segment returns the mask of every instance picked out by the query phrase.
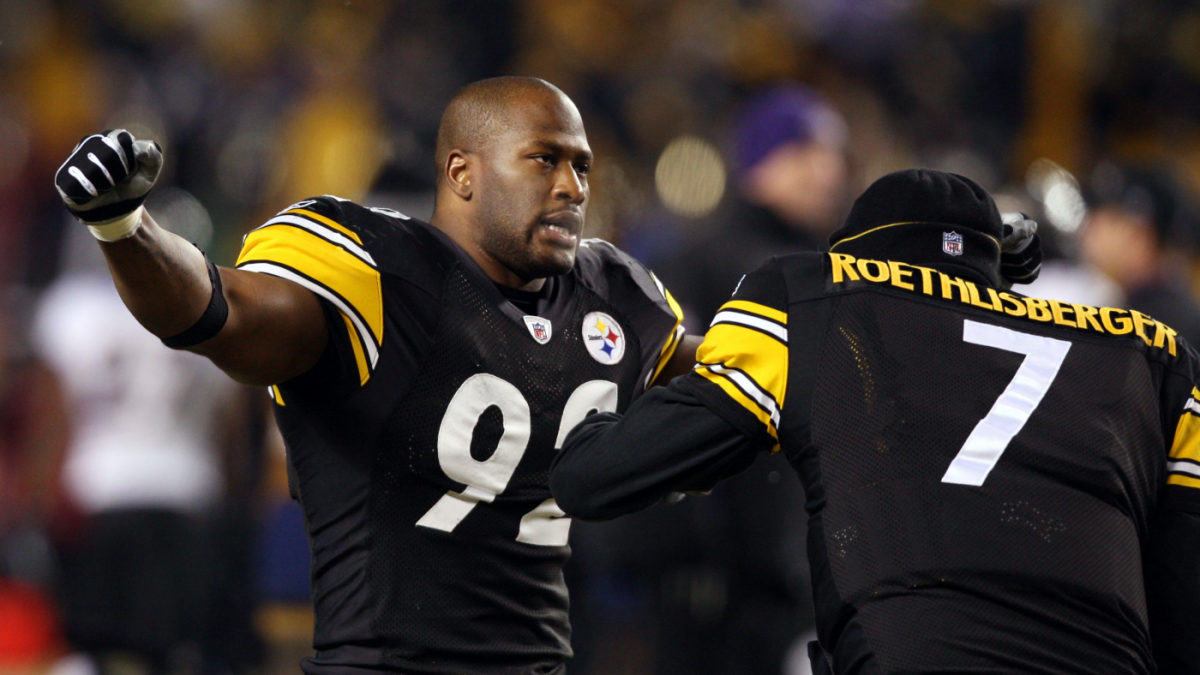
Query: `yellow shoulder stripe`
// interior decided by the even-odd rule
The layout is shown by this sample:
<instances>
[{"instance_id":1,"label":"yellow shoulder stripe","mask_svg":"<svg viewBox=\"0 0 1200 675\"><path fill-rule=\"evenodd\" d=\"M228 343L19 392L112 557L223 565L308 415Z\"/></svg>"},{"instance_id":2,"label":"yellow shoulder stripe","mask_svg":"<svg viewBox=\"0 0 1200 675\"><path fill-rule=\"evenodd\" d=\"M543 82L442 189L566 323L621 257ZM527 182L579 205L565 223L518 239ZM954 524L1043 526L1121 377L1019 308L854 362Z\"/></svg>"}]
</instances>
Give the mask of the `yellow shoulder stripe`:
<instances>
[{"instance_id":1,"label":"yellow shoulder stripe","mask_svg":"<svg viewBox=\"0 0 1200 675\"><path fill-rule=\"evenodd\" d=\"M731 300L720 307L720 310L730 309L743 311L758 315L781 323L787 325L787 316L786 312L782 311L763 305L749 301L739 300Z\"/></svg>"},{"instance_id":2,"label":"yellow shoulder stripe","mask_svg":"<svg viewBox=\"0 0 1200 675\"><path fill-rule=\"evenodd\" d=\"M697 354L698 362L706 364L720 363L727 368L734 368L744 373L782 409L785 401L788 367L788 348L777 340L757 330L736 324L719 324L710 328Z\"/></svg>"},{"instance_id":3,"label":"yellow shoulder stripe","mask_svg":"<svg viewBox=\"0 0 1200 675\"><path fill-rule=\"evenodd\" d=\"M1185 459L1200 462L1200 416L1185 412L1179 418L1172 446L1169 455L1173 459Z\"/></svg>"},{"instance_id":4,"label":"yellow shoulder stripe","mask_svg":"<svg viewBox=\"0 0 1200 675\"><path fill-rule=\"evenodd\" d=\"M718 385L722 391L761 422L772 437L778 439L778 425L785 399L788 370L788 347L778 340L760 331L737 324L722 324L711 327L697 353L698 364L695 373Z\"/></svg>"},{"instance_id":5,"label":"yellow shoulder stripe","mask_svg":"<svg viewBox=\"0 0 1200 675\"><path fill-rule=\"evenodd\" d=\"M1196 488L1200 488L1200 478L1178 474L1170 474L1167 479L1167 483L1187 487Z\"/></svg>"},{"instance_id":6,"label":"yellow shoulder stripe","mask_svg":"<svg viewBox=\"0 0 1200 675\"><path fill-rule=\"evenodd\" d=\"M1196 463L1200 463L1200 417L1188 411L1195 409L1200 390L1193 387L1192 398L1188 400L1184 411L1178 421L1169 455L1170 459L1175 461L1168 463L1169 472L1166 483L1193 488L1200 488L1200 478L1195 475Z\"/></svg>"},{"instance_id":7,"label":"yellow shoulder stripe","mask_svg":"<svg viewBox=\"0 0 1200 675\"><path fill-rule=\"evenodd\" d=\"M729 379L703 366L698 366L694 372L700 376L719 386L727 395L757 418L766 428L769 434L774 438L778 439L777 431L769 413L758 405Z\"/></svg>"},{"instance_id":8,"label":"yellow shoulder stripe","mask_svg":"<svg viewBox=\"0 0 1200 675\"><path fill-rule=\"evenodd\" d=\"M684 316L680 306L669 291L664 288L663 293L669 307L677 319L661 349L654 368L646 384L646 388L652 385L666 365L671 359L683 337L684 333L681 327Z\"/></svg>"},{"instance_id":9,"label":"yellow shoulder stripe","mask_svg":"<svg viewBox=\"0 0 1200 675\"><path fill-rule=\"evenodd\" d=\"M303 209L293 209L285 212L286 213L298 214L315 220L344 234L362 246L362 241L356 233L337 222L326 217L311 211Z\"/></svg>"},{"instance_id":10,"label":"yellow shoulder stripe","mask_svg":"<svg viewBox=\"0 0 1200 675\"><path fill-rule=\"evenodd\" d=\"M255 270L270 273L269 265L279 265L299 273L339 296L358 314L369 334L359 336L364 340L371 339L377 345L382 343L384 320L381 280L379 272L349 252L303 229L290 227L269 227L252 231L246 238L237 266L266 264L269 269Z\"/></svg>"}]
</instances>

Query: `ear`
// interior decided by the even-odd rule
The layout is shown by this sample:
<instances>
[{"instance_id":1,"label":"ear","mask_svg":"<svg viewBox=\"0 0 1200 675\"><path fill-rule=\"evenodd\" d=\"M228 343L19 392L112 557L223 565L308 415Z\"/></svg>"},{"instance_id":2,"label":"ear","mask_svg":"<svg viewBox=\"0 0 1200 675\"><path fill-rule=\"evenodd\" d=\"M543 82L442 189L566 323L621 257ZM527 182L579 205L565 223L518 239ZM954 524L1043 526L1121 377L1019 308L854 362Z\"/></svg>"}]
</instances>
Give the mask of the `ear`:
<instances>
[{"instance_id":1,"label":"ear","mask_svg":"<svg viewBox=\"0 0 1200 675\"><path fill-rule=\"evenodd\" d=\"M446 182L451 191L464 200L470 200L473 193L472 177L474 160L468 153L456 149L449 152L446 162L445 173Z\"/></svg>"}]
</instances>

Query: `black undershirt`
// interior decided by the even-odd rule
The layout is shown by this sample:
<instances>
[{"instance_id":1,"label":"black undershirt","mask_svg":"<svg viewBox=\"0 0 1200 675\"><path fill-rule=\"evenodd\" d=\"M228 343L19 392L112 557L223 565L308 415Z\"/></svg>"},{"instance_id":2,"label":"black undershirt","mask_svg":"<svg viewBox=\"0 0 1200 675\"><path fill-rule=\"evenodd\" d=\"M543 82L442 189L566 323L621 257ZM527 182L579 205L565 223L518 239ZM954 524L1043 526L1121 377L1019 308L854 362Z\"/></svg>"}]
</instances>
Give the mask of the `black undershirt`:
<instances>
[{"instance_id":1,"label":"black undershirt","mask_svg":"<svg viewBox=\"0 0 1200 675\"><path fill-rule=\"evenodd\" d=\"M550 298L554 284L552 278L547 280L541 289L537 291L526 291L496 283L496 287L507 300L527 315L538 316L538 302Z\"/></svg>"}]
</instances>

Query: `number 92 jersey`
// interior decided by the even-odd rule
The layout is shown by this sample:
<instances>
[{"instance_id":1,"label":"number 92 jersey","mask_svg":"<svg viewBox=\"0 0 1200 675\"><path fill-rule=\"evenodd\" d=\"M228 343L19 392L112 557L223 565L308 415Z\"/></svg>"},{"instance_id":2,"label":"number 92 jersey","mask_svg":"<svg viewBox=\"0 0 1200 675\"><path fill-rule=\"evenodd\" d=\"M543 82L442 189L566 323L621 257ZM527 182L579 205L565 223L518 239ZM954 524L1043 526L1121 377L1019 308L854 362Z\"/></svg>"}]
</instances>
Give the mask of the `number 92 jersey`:
<instances>
[{"instance_id":1,"label":"number 92 jersey","mask_svg":"<svg viewBox=\"0 0 1200 675\"><path fill-rule=\"evenodd\" d=\"M323 298L331 339L319 363L309 373L271 388L277 420L286 443L292 491L302 505L311 542L316 656L302 663L307 674L387 669L410 673L551 673L570 656L568 604L561 568L569 556L568 522L546 487L549 466L567 431L592 411L621 411L654 380L683 335L679 307L648 270L599 239L582 242L573 271L547 280L545 288L517 309L458 246L433 227L390 210L365 208L330 196L299 202L247 235L237 267L292 280Z\"/></svg>"}]
</instances>

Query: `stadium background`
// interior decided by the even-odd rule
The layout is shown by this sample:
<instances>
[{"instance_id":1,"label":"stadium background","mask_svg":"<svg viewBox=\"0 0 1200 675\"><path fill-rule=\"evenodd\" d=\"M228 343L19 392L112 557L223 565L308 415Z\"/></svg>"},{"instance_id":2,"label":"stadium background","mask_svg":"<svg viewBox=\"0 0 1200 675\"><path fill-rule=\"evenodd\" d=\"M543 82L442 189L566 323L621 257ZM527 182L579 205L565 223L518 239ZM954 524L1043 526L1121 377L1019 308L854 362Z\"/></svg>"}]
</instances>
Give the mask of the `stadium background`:
<instances>
[{"instance_id":1,"label":"stadium background","mask_svg":"<svg viewBox=\"0 0 1200 675\"><path fill-rule=\"evenodd\" d=\"M1058 284L1041 292L1121 304L1138 290L1101 276L1086 244L1088 187L1118 164L1156 167L1176 180L1175 218L1151 262L1154 276L1173 288L1181 324L1195 314L1197 222L1187 205L1200 188L1200 2L1122 0L449 0L438 2L231 0L5 0L0 3L0 672L82 673L62 632L57 594L90 568L70 563L71 551L95 523L63 486L62 475L85 400L72 397L35 329L47 295L66 275L101 283L93 244L64 211L52 187L52 173L82 135L118 126L162 143L169 161L150 205L159 221L194 241L219 263L231 265L244 233L287 204L315 194L333 194L426 217L431 207L433 142L440 110L458 86L501 73L541 76L565 90L580 107L597 160L587 234L612 239L658 270L693 314L689 329L702 332L704 311L696 280L742 272L703 242L738 247L740 171L734 130L749 124L745 104L782 83L800 83L825 97L845 121L845 178L830 181L841 213L852 196L887 171L919 165L967 174L1043 224ZM577 633L573 673L804 672L797 652L779 654L778 643L802 644L808 618L798 487L778 462L754 470L738 486L610 526L575 525L577 555L569 571ZM287 499L278 443L270 432L263 392L223 391L222 435L211 442L217 496L188 513L209 565L203 621L170 660L169 672L293 672L309 641L306 546L296 509ZM118 674L147 672L135 657L110 663ZM84 351L91 340L84 325L73 338Z\"/></svg>"}]
</instances>

